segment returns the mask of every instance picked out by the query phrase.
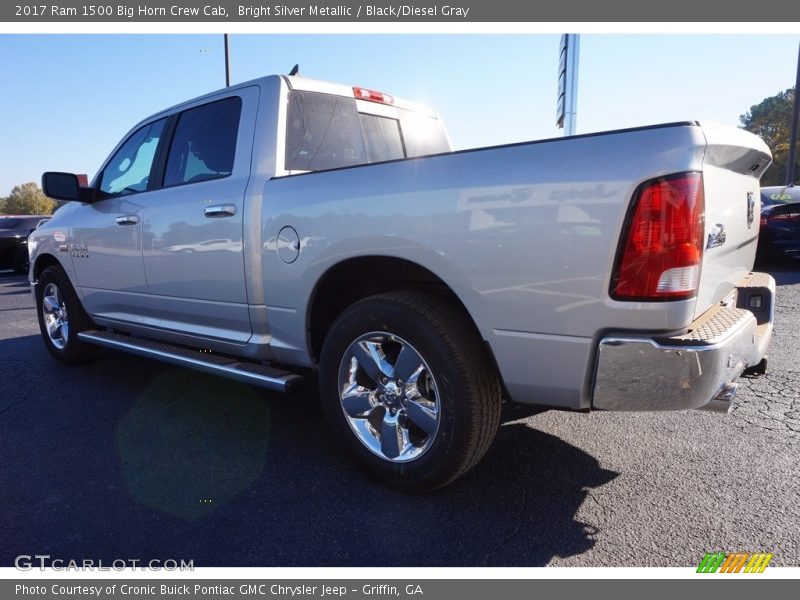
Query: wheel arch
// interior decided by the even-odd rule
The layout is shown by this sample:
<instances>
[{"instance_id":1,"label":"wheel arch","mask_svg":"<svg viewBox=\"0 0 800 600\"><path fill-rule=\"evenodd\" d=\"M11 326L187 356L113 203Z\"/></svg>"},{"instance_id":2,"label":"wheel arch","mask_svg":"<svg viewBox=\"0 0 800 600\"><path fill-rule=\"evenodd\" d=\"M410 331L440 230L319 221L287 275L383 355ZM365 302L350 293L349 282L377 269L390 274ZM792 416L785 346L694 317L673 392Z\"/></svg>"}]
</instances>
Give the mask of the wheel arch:
<instances>
[{"instance_id":1,"label":"wheel arch","mask_svg":"<svg viewBox=\"0 0 800 600\"><path fill-rule=\"evenodd\" d=\"M437 296L452 304L465 318L479 338L483 340L490 354L491 349L470 311L450 285L429 269L410 260L391 256L372 255L345 259L329 267L319 279L310 296L306 318L309 351L314 362L318 361L326 333L336 319L347 307L364 298L381 293L412 290L426 292ZM368 278L362 277L365 272L370 274Z\"/></svg>"},{"instance_id":2,"label":"wheel arch","mask_svg":"<svg viewBox=\"0 0 800 600\"><path fill-rule=\"evenodd\" d=\"M36 257L33 266L33 280L37 281L42 272L47 268L51 266L59 266L67 273L67 269L54 255L47 253L43 253Z\"/></svg>"}]
</instances>

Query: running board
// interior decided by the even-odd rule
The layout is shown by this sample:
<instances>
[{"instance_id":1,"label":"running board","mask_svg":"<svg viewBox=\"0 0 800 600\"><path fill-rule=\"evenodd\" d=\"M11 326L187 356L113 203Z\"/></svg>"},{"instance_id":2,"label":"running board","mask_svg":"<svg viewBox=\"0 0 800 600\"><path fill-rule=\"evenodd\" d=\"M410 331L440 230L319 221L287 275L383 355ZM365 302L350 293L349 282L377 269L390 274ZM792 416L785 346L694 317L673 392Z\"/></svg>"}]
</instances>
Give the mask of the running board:
<instances>
[{"instance_id":1,"label":"running board","mask_svg":"<svg viewBox=\"0 0 800 600\"><path fill-rule=\"evenodd\" d=\"M235 358L181 347L159 342L103 331L90 330L78 333L78 337L85 342L122 351L227 378L281 392L288 392L296 388L304 380L300 375L252 362L243 362Z\"/></svg>"}]
</instances>

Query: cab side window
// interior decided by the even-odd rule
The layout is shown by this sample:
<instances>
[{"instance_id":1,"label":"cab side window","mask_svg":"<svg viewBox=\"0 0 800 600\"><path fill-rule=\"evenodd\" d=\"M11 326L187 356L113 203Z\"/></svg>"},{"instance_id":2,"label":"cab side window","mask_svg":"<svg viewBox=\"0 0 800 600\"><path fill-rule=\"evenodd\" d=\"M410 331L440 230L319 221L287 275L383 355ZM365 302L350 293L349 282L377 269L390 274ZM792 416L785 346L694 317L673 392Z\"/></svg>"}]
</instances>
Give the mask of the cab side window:
<instances>
[{"instance_id":1,"label":"cab side window","mask_svg":"<svg viewBox=\"0 0 800 600\"><path fill-rule=\"evenodd\" d=\"M287 170L297 170L314 171L332 169L367 163L367 152L355 99L320 93L294 90L290 92L287 116L286 159L285 166Z\"/></svg>"},{"instance_id":2,"label":"cab side window","mask_svg":"<svg viewBox=\"0 0 800 600\"><path fill-rule=\"evenodd\" d=\"M231 97L187 110L180 115L169 151L164 178L164 186L172 186L221 178L232 175L242 102L240 97Z\"/></svg>"},{"instance_id":3,"label":"cab side window","mask_svg":"<svg viewBox=\"0 0 800 600\"><path fill-rule=\"evenodd\" d=\"M164 130L166 119L161 119L140 128L127 139L106 165L100 180L100 191L109 196L122 195L145 191L148 186L154 159L158 145Z\"/></svg>"}]
</instances>

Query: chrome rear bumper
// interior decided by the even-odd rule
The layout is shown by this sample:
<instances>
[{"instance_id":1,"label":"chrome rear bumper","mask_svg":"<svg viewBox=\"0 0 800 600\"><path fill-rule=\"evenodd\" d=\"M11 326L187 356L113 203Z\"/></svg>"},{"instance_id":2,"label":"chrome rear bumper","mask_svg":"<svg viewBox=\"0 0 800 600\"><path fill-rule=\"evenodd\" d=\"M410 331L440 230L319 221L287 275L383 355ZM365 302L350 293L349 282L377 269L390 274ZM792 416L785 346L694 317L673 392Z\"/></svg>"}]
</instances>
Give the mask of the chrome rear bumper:
<instances>
[{"instance_id":1,"label":"chrome rear bumper","mask_svg":"<svg viewBox=\"0 0 800 600\"><path fill-rule=\"evenodd\" d=\"M602 338L599 344L592 405L594 409L640 411L697 409L702 408L726 412L731 407L736 387L735 381L745 369L759 364L766 353L773 329L775 282L771 275L753 272L738 287L737 307L716 305L690 325L688 334L670 337L613 336Z\"/></svg>"}]
</instances>

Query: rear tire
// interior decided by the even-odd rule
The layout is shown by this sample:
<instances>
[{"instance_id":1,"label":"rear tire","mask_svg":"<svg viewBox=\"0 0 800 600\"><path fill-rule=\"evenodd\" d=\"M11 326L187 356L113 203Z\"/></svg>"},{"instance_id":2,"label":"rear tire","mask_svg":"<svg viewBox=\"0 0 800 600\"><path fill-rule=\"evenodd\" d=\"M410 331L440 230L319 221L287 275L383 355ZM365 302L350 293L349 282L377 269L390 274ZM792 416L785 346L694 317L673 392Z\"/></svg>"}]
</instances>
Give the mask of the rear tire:
<instances>
[{"instance_id":1,"label":"rear tire","mask_svg":"<svg viewBox=\"0 0 800 600\"><path fill-rule=\"evenodd\" d=\"M36 287L36 295L37 311L41 334L46 348L54 358L65 364L78 364L92 359L97 353L97 347L81 341L77 334L92 327L91 321L85 312L64 270L59 266L50 266L40 274Z\"/></svg>"},{"instance_id":2,"label":"rear tire","mask_svg":"<svg viewBox=\"0 0 800 600\"><path fill-rule=\"evenodd\" d=\"M334 322L323 345L320 364L320 390L326 418L336 437L350 452L358 464L372 476L393 487L416 491L432 490L446 485L465 473L481 459L493 440L499 425L501 402L501 384L487 349L467 318L450 305L430 295L412 292L396 292L369 297L350 306Z\"/></svg>"}]
</instances>

